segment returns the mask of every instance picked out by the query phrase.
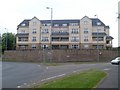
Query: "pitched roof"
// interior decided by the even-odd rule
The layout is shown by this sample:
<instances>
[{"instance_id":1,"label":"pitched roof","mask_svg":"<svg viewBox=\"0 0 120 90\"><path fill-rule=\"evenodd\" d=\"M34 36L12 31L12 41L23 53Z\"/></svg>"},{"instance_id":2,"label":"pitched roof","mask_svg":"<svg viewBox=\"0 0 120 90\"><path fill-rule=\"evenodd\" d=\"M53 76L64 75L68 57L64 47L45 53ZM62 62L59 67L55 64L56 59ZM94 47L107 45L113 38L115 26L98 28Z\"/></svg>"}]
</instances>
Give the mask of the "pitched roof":
<instances>
[{"instance_id":1,"label":"pitched roof","mask_svg":"<svg viewBox=\"0 0 120 90\"><path fill-rule=\"evenodd\" d=\"M67 19L65 20L52 20L52 23L55 24L62 24L75 23L80 23L80 20L78 19ZM39 20L43 23L51 23L51 20Z\"/></svg>"},{"instance_id":2,"label":"pitched roof","mask_svg":"<svg viewBox=\"0 0 120 90\"><path fill-rule=\"evenodd\" d=\"M100 19L96 18L91 18L92 22L93 27L94 26L98 26L97 23L100 23L99 27L100 26L105 26L105 25Z\"/></svg>"},{"instance_id":3,"label":"pitched roof","mask_svg":"<svg viewBox=\"0 0 120 90\"><path fill-rule=\"evenodd\" d=\"M55 24L63 24L76 23L80 23L80 19L68 19L64 20L65 19L61 20L52 20L52 23ZM98 21L99 22L99 26L105 26L105 28L109 28L109 26L106 26L100 19L96 18L88 18L92 20L92 24L93 26L97 26ZM33 19L34 18L31 19L26 19L21 22L18 26L18 27L22 25L23 24L25 24L25 26L29 26L29 21ZM51 23L51 20L41 20L37 19L42 23ZM86 17L88 16L83 16ZM37 17L33 17L35 18Z\"/></svg>"}]
</instances>

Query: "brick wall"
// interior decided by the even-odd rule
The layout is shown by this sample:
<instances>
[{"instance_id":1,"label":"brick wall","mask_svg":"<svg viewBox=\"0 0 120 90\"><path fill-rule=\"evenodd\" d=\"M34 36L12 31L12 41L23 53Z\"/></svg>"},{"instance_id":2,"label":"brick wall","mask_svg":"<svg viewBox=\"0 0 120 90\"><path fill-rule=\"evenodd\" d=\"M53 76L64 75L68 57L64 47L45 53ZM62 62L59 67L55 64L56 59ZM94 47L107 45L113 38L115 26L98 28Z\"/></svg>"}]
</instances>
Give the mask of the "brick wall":
<instances>
[{"instance_id":1,"label":"brick wall","mask_svg":"<svg viewBox=\"0 0 120 90\"><path fill-rule=\"evenodd\" d=\"M80 61L98 61L98 50L74 50L70 49L72 50L68 49L70 50L21 50L17 51L19 50L15 51L5 51L3 56L3 60L23 61L27 61L26 62L28 61L39 62L65 62ZM106 50L99 50L99 53L101 53L99 56L99 61L109 61L118 56L118 51Z\"/></svg>"}]
</instances>

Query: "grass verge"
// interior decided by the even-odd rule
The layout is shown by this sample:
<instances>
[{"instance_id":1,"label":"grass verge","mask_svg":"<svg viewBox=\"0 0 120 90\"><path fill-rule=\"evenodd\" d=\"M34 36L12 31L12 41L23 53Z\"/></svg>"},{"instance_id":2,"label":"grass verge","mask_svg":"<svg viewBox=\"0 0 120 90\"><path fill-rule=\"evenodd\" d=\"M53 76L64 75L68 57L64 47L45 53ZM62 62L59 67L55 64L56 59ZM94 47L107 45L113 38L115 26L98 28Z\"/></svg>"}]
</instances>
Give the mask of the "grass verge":
<instances>
[{"instance_id":1,"label":"grass verge","mask_svg":"<svg viewBox=\"0 0 120 90\"><path fill-rule=\"evenodd\" d=\"M90 90L98 84L107 74L104 72L99 70L91 69L92 70L88 70L80 73L70 75L60 79L57 79L57 80L42 84L42 85L35 87L38 88L89 88L86 90Z\"/></svg>"}]
</instances>

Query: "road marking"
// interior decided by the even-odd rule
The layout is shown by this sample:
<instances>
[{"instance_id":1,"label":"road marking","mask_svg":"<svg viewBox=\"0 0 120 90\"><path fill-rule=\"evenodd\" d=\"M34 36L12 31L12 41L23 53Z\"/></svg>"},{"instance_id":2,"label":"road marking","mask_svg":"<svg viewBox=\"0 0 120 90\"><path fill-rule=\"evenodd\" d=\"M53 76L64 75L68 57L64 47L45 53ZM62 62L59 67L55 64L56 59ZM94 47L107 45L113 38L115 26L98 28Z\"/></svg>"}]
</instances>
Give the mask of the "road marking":
<instances>
[{"instance_id":1,"label":"road marking","mask_svg":"<svg viewBox=\"0 0 120 90\"><path fill-rule=\"evenodd\" d=\"M24 83L24 85L27 85L27 83Z\"/></svg>"},{"instance_id":2,"label":"road marking","mask_svg":"<svg viewBox=\"0 0 120 90\"><path fill-rule=\"evenodd\" d=\"M73 71L73 73L74 73L78 71Z\"/></svg>"},{"instance_id":3,"label":"road marking","mask_svg":"<svg viewBox=\"0 0 120 90\"><path fill-rule=\"evenodd\" d=\"M21 88L21 86L17 86L17 88Z\"/></svg>"},{"instance_id":4,"label":"road marking","mask_svg":"<svg viewBox=\"0 0 120 90\"><path fill-rule=\"evenodd\" d=\"M50 80L51 79L59 77L66 75L67 74L62 74L55 76L44 79L40 80L43 81Z\"/></svg>"},{"instance_id":5,"label":"road marking","mask_svg":"<svg viewBox=\"0 0 120 90\"><path fill-rule=\"evenodd\" d=\"M32 83L35 84L37 83Z\"/></svg>"},{"instance_id":6,"label":"road marking","mask_svg":"<svg viewBox=\"0 0 120 90\"><path fill-rule=\"evenodd\" d=\"M48 67L45 68L48 69Z\"/></svg>"},{"instance_id":7,"label":"road marking","mask_svg":"<svg viewBox=\"0 0 120 90\"><path fill-rule=\"evenodd\" d=\"M40 67L40 65L37 66Z\"/></svg>"},{"instance_id":8,"label":"road marking","mask_svg":"<svg viewBox=\"0 0 120 90\"><path fill-rule=\"evenodd\" d=\"M107 71L111 69L110 68L106 68L103 70Z\"/></svg>"}]
</instances>

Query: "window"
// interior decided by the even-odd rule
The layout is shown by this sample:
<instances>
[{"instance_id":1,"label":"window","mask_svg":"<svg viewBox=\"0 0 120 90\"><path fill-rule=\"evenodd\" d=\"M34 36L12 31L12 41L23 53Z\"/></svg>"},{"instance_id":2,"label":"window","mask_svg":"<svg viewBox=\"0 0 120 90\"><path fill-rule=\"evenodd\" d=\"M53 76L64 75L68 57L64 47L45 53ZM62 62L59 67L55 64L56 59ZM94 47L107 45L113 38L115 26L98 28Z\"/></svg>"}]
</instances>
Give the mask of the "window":
<instances>
[{"instance_id":1,"label":"window","mask_svg":"<svg viewBox=\"0 0 120 90\"><path fill-rule=\"evenodd\" d=\"M97 29L97 32L100 32L101 30L102 29Z\"/></svg>"},{"instance_id":2,"label":"window","mask_svg":"<svg viewBox=\"0 0 120 90\"><path fill-rule=\"evenodd\" d=\"M84 34L88 34L88 28L84 28Z\"/></svg>"},{"instance_id":3,"label":"window","mask_svg":"<svg viewBox=\"0 0 120 90\"><path fill-rule=\"evenodd\" d=\"M77 49L79 48L79 45L72 45L72 48Z\"/></svg>"},{"instance_id":4,"label":"window","mask_svg":"<svg viewBox=\"0 0 120 90\"><path fill-rule=\"evenodd\" d=\"M78 42L79 41L79 37L74 37L76 36L72 37L71 41L74 42Z\"/></svg>"},{"instance_id":5,"label":"window","mask_svg":"<svg viewBox=\"0 0 120 90\"><path fill-rule=\"evenodd\" d=\"M48 45L42 45L43 50L44 49L47 49L48 47Z\"/></svg>"},{"instance_id":6,"label":"window","mask_svg":"<svg viewBox=\"0 0 120 90\"><path fill-rule=\"evenodd\" d=\"M25 30L21 30L21 33L25 33Z\"/></svg>"},{"instance_id":7,"label":"window","mask_svg":"<svg viewBox=\"0 0 120 90\"><path fill-rule=\"evenodd\" d=\"M48 29L44 29L43 28L42 33L49 33Z\"/></svg>"},{"instance_id":8,"label":"window","mask_svg":"<svg viewBox=\"0 0 120 90\"><path fill-rule=\"evenodd\" d=\"M41 25L45 26L51 26L51 24L49 23L45 23Z\"/></svg>"},{"instance_id":9,"label":"window","mask_svg":"<svg viewBox=\"0 0 120 90\"><path fill-rule=\"evenodd\" d=\"M78 34L78 29L72 29L72 32L70 33Z\"/></svg>"},{"instance_id":10,"label":"window","mask_svg":"<svg viewBox=\"0 0 120 90\"><path fill-rule=\"evenodd\" d=\"M90 45L86 44L85 43L84 48L89 48L89 46Z\"/></svg>"},{"instance_id":11,"label":"window","mask_svg":"<svg viewBox=\"0 0 120 90\"><path fill-rule=\"evenodd\" d=\"M24 23L22 23L21 26L26 26L26 24Z\"/></svg>"},{"instance_id":12,"label":"window","mask_svg":"<svg viewBox=\"0 0 120 90\"><path fill-rule=\"evenodd\" d=\"M88 36L84 36L84 41L87 42L88 42Z\"/></svg>"},{"instance_id":13,"label":"window","mask_svg":"<svg viewBox=\"0 0 120 90\"><path fill-rule=\"evenodd\" d=\"M88 21L84 21L84 24L88 24Z\"/></svg>"},{"instance_id":14,"label":"window","mask_svg":"<svg viewBox=\"0 0 120 90\"><path fill-rule=\"evenodd\" d=\"M101 22L97 22L98 27L100 24L101 26Z\"/></svg>"},{"instance_id":15,"label":"window","mask_svg":"<svg viewBox=\"0 0 120 90\"><path fill-rule=\"evenodd\" d=\"M62 24L62 26L67 26L67 24Z\"/></svg>"},{"instance_id":16,"label":"window","mask_svg":"<svg viewBox=\"0 0 120 90\"><path fill-rule=\"evenodd\" d=\"M71 23L71 26L78 26L80 24L76 23Z\"/></svg>"},{"instance_id":17,"label":"window","mask_svg":"<svg viewBox=\"0 0 120 90\"><path fill-rule=\"evenodd\" d=\"M54 24L55 27L59 26L59 24Z\"/></svg>"},{"instance_id":18,"label":"window","mask_svg":"<svg viewBox=\"0 0 120 90\"><path fill-rule=\"evenodd\" d=\"M33 25L36 25L37 23L38 22L33 22Z\"/></svg>"},{"instance_id":19,"label":"window","mask_svg":"<svg viewBox=\"0 0 120 90\"><path fill-rule=\"evenodd\" d=\"M35 49L36 47L36 45L32 45L32 48Z\"/></svg>"},{"instance_id":20,"label":"window","mask_svg":"<svg viewBox=\"0 0 120 90\"><path fill-rule=\"evenodd\" d=\"M49 41L48 37L42 37L42 41L46 42Z\"/></svg>"},{"instance_id":21,"label":"window","mask_svg":"<svg viewBox=\"0 0 120 90\"><path fill-rule=\"evenodd\" d=\"M35 34L36 33L36 29L33 29L32 33Z\"/></svg>"},{"instance_id":22,"label":"window","mask_svg":"<svg viewBox=\"0 0 120 90\"><path fill-rule=\"evenodd\" d=\"M34 37L33 36L32 41L36 41L36 37Z\"/></svg>"},{"instance_id":23,"label":"window","mask_svg":"<svg viewBox=\"0 0 120 90\"><path fill-rule=\"evenodd\" d=\"M28 37L18 37L18 41L20 41L24 42L28 41Z\"/></svg>"}]
</instances>

